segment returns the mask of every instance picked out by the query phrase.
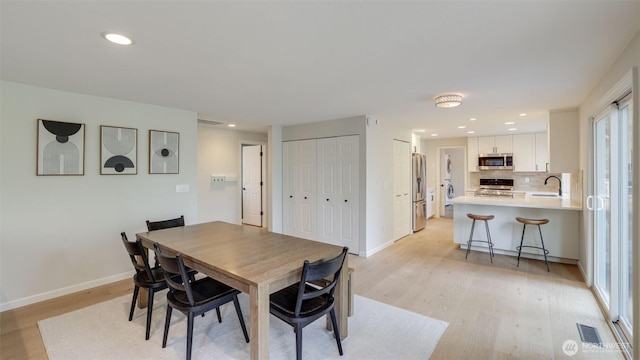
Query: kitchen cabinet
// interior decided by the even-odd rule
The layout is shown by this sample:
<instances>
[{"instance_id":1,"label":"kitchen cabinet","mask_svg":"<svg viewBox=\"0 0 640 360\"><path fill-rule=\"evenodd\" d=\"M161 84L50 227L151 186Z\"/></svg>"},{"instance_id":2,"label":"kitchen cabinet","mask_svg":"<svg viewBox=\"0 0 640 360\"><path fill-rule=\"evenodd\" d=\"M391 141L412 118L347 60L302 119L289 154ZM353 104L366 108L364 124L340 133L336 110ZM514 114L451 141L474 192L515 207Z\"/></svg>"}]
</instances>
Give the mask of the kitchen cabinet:
<instances>
[{"instance_id":1,"label":"kitchen cabinet","mask_svg":"<svg viewBox=\"0 0 640 360\"><path fill-rule=\"evenodd\" d=\"M532 134L519 134L513 135L513 172L534 172L536 163L535 156L535 134L531 133Z\"/></svg>"},{"instance_id":2,"label":"kitchen cabinet","mask_svg":"<svg viewBox=\"0 0 640 360\"><path fill-rule=\"evenodd\" d=\"M512 135L503 135L499 136L492 136L478 137L478 153L481 154L504 153L512 153Z\"/></svg>"},{"instance_id":3,"label":"kitchen cabinet","mask_svg":"<svg viewBox=\"0 0 640 360\"><path fill-rule=\"evenodd\" d=\"M468 137L467 140L467 163L469 172L478 172L478 137Z\"/></svg>"},{"instance_id":4,"label":"kitchen cabinet","mask_svg":"<svg viewBox=\"0 0 640 360\"><path fill-rule=\"evenodd\" d=\"M428 188L427 191L426 205L427 205L426 215L427 219L428 219L434 216L435 200L436 193L435 188Z\"/></svg>"},{"instance_id":5,"label":"kitchen cabinet","mask_svg":"<svg viewBox=\"0 0 640 360\"><path fill-rule=\"evenodd\" d=\"M535 133L535 171L540 172L549 172L548 166L549 162L548 149L548 137L547 133Z\"/></svg>"},{"instance_id":6,"label":"kitchen cabinet","mask_svg":"<svg viewBox=\"0 0 640 360\"><path fill-rule=\"evenodd\" d=\"M283 142L283 233L289 235L341 246L348 246L351 253L359 253L359 136L347 136Z\"/></svg>"},{"instance_id":7,"label":"kitchen cabinet","mask_svg":"<svg viewBox=\"0 0 640 360\"><path fill-rule=\"evenodd\" d=\"M579 116L578 109L567 109L563 110L549 111L548 134L548 142L549 172L556 173L572 173L578 171L579 159Z\"/></svg>"},{"instance_id":8,"label":"kitchen cabinet","mask_svg":"<svg viewBox=\"0 0 640 360\"><path fill-rule=\"evenodd\" d=\"M531 133L529 134L521 134L513 135L513 156L514 172L546 172L547 170L548 157L547 142L547 133Z\"/></svg>"}]
</instances>

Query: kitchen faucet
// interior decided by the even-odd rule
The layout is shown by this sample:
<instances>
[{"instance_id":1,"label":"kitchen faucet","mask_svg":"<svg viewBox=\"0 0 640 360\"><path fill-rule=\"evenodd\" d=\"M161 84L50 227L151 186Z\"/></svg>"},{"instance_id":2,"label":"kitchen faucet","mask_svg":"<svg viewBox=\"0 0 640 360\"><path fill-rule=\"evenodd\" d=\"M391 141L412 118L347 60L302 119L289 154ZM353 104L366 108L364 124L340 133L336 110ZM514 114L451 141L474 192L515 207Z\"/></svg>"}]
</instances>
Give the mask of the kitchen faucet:
<instances>
[{"instance_id":1,"label":"kitchen faucet","mask_svg":"<svg viewBox=\"0 0 640 360\"><path fill-rule=\"evenodd\" d=\"M547 185L547 183L550 178L554 178L558 180L559 184L558 196L562 197L562 183L560 178L556 176L552 175L546 178L544 182L544 185Z\"/></svg>"}]
</instances>

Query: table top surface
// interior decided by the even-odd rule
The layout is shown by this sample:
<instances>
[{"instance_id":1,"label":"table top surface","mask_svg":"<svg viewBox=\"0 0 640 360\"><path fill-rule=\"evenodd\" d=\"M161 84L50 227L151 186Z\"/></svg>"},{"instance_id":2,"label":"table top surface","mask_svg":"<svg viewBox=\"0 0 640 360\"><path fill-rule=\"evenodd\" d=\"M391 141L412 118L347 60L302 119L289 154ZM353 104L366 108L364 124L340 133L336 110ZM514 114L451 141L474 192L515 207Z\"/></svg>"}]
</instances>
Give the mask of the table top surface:
<instances>
[{"instance_id":1,"label":"table top surface","mask_svg":"<svg viewBox=\"0 0 640 360\"><path fill-rule=\"evenodd\" d=\"M219 221L211 222L135 234L142 242L144 246L153 249L153 243L158 242L162 249L174 253L182 253L185 262L196 264L223 275L230 277L248 285L269 284L295 273L300 274L304 259L312 262L335 257L341 252L342 247L271 232L257 227L236 225Z\"/></svg>"}]
</instances>

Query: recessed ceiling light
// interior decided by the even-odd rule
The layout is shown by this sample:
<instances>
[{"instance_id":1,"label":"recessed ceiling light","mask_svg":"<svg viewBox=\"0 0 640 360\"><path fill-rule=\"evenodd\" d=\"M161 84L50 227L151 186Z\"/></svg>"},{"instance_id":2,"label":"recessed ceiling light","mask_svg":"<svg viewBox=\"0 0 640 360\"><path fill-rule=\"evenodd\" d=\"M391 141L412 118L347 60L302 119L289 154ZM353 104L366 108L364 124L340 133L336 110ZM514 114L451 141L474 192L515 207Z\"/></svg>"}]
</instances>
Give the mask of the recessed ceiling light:
<instances>
[{"instance_id":1,"label":"recessed ceiling light","mask_svg":"<svg viewBox=\"0 0 640 360\"><path fill-rule=\"evenodd\" d=\"M236 127L236 125L234 124L228 124L228 127Z\"/></svg>"},{"instance_id":2,"label":"recessed ceiling light","mask_svg":"<svg viewBox=\"0 0 640 360\"><path fill-rule=\"evenodd\" d=\"M462 129L466 128L466 126L462 125L463 126L459 126L456 128Z\"/></svg>"},{"instance_id":3,"label":"recessed ceiling light","mask_svg":"<svg viewBox=\"0 0 640 360\"><path fill-rule=\"evenodd\" d=\"M436 137L439 135L436 133L432 133L431 135L432 137Z\"/></svg>"},{"instance_id":4,"label":"recessed ceiling light","mask_svg":"<svg viewBox=\"0 0 640 360\"><path fill-rule=\"evenodd\" d=\"M515 131L518 129L516 128L509 128L508 131Z\"/></svg>"},{"instance_id":5,"label":"recessed ceiling light","mask_svg":"<svg viewBox=\"0 0 640 360\"><path fill-rule=\"evenodd\" d=\"M528 116L527 115L526 113L522 113L518 115L522 117L524 116Z\"/></svg>"},{"instance_id":6,"label":"recessed ceiling light","mask_svg":"<svg viewBox=\"0 0 640 360\"><path fill-rule=\"evenodd\" d=\"M467 131L468 134L472 134L476 132L474 131Z\"/></svg>"},{"instance_id":7,"label":"recessed ceiling light","mask_svg":"<svg viewBox=\"0 0 640 360\"><path fill-rule=\"evenodd\" d=\"M510 122L506 122L503 124L507 125L511 125L515 123L516 122L511 121Z\"/></svg>"},{"instance_id":8,"label":"recessed ceiling light","mask_svg":"<svg viewBox=\"0 0 640 360\"><path fill-rule=\"evenodd\" d=\"M475 121L478 119L474 118L470 118L470 121Z\"/></svg>"},{"instance_id":9,"label":"recessed ceiling light","mask_svg":"<svg viewBox=\"0 0 640 360\"><path fill-rule=\"evenodd\" d=\"M106 32L102 34L103 37L111 42L121 45L129 45L133 44L133 41L129 38L123 35L114 33L108 33Z\"/></svg>"},{"instance_id":10,"label":"recessed ceiling light","mask_svg":"<svg viewBox=\"0 0 640 360\"><path fill-rule=\"evenodd\" d=\"M423 129L418 129L413 132L424 132L427 130Z\"/></svg>"}]
</instances>

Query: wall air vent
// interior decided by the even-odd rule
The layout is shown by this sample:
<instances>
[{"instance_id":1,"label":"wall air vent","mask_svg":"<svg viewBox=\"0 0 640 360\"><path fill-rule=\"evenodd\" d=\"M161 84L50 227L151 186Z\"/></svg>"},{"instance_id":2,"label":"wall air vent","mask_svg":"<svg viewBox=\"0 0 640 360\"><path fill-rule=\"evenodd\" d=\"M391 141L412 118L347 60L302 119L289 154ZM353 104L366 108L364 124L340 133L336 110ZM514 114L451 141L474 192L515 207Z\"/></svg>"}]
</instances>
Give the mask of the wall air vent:
<instances>
[{"instance_id":1,"label":"wall air vent","mask_svg":"<svg viewBox=\"0 0 640 360\"><path fill-rule=\"evenodd\" d=\"M208 125L220 125L224 124L224 123L216 121L200 119L197 119L198 123Z\"/></svg>"}]
</instances>

